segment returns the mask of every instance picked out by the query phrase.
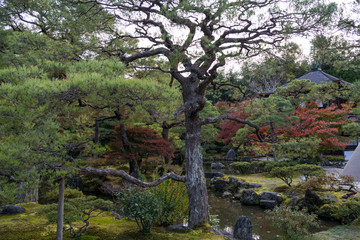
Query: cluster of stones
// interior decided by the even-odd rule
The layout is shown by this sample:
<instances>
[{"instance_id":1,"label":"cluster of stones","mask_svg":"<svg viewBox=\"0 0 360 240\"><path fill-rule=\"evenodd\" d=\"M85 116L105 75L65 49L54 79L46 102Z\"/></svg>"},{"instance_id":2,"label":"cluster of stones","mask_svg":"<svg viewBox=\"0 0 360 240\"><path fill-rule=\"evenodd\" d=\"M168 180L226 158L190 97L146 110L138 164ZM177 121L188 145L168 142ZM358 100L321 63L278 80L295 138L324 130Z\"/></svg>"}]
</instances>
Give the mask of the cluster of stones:
<instances>
[{"instance_id":1,"label":"cluster of stones","mask_svg":"<svg viewBox=\"0 0 360 240\"><path fill-rule=\"evenodd\" d=\"M258 188L262 186L261 184L255 183L239 182L237 178L233 177L229 177L229 182L222 179L212 178L210 182L210 187L216 191L222 193L222 198L232 198L233 200L237 200L246 205L259 205L264 208L271 209L280 204L283 200L282 196L278 193L274 192L267 192L265 191L258 195L253 189Z\"/></svg>"},{"instance_id":2,"label":"cluster of stones","mask_svg":"<svg viewBox=\"0 0 360 240\"><path fill-rule=\"evenodd\" d=\"M0 206L0 215L15 214L21 213L25 212L25 208L21 206L11 205L6 205L4 206Z\"/></svg>"}]
</instances>

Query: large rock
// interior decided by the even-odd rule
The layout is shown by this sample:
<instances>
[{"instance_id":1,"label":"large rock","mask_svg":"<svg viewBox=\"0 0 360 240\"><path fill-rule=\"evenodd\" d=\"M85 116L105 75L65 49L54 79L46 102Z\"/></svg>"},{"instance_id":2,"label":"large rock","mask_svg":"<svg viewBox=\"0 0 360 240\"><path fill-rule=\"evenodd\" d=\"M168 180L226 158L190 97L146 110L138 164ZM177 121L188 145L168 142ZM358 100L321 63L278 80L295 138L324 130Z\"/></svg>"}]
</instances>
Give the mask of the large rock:
<instances>
[{"instance_id":1,"label":"large rock","mask_svg":"<svg viewBox=\"0 0 360 240\"><path fill-rule=\"evenodd\" d=\"M219 172L205 172L205 178L210 178L219 177L223 177L224 175L223 173Z\"/></svg>"},{"instance_id":2,"label":"large rock","mask_svg":"<svg viewBox=\"0 0 360 240\"><path fill-rule=\"evenodd\" d=\"M0 209L1 209L0 214L16 214L25 212L25 208L21 206L9 205L4 205L6 206L1 206Z\"/></svg>"},{"instance_id":3,"label":"large rock","mask_svg":"<svg viewBox=\"0 0 360 240\"><path fill-rule=\"evenodd\" d=\"M226 181L221 179L216 179L218 180L215 180L213 184L216 191L221 191L221 192L225 191L226 187L227 187L227 183Z\"/></svg>"},{"instance_id":4,"label":"large rock","mask_svg":"<svg viewBox=\"0 0 360 240\"><path fill-rule=\"evenodd\" d=\"M228 198L232 197L232 193L229 191L225 191L222 196L222 198Z\"/></svg>"},{"instance_id":5,"label":"large rock","mask_svg":"<svg viewBox=\"0 0 360 240\"><path fill-rule=\"evenodd\" d=\"M274 192L267 192L265 191L261 193L259 197L260 197L260 200L273 200L277 203L275 204L280 204L283 200L282 196L281 195L281 194Z\"/></svg>"},{"instance_id":6,"label":"large rock","mask_svg":"<svg viewBox=\"0 0 360 240\"><path fill-rule=\"evenodd\" d=\"M238 188L248 188L249 184L250 183L244 182L238 182Z\"/></svg>"},{"instance_id":7,"label":"large rock","mask_svg":"<svg viewBox=\"0 0 360 240\"><path fill-rule=\"evenodd\" d=\"M262 186L261 184L255 183L250 183L248 186L248 188L258 188Z\"/></svg>"},{"instance_id":8,"label":"large rock","mask_svg":"<svg viewBox=\"0 0 360 240\"><path fill-rule=\"evenodd\" d=\"M274 200L260 200L260 206L266 209L273 209L277 204L278 203Z\"/></svg>"},{"instance_id":9,"label":"large rock","mask_svg":"<svg viewBox=\"0 0 360 240\"><path fill-rule=\"evenodd\" d=\"M309 189L308 188L305 192L305 196L301 203L301 206L307 208L309 212L313 212L317 211L319 207L323 205L323 202L319 196L314 192Z\"/></svg>"},{"instance_id":10,"label":"large rock","mask_svg":"<svg viewBox=\"0 0 360 240\"><path fill-rule=\"evenodd\" d=\"M237 185L239 181L237 178L233 177L229 177L228 180L229 178L229 183L232 184L233 184Z\"/></svg>"},{"instance_id":11,"label":"large rock","mask_svg":"<svg viewBox=\"0 0 360 240\"><path fill-rule=\"evenodd\" d=\"M225 167L222 163L212 163L211 166L212 169L221 169Z\"/></svg>"},{"instance_id":12,"label":"large rock","mask_svg":"<svg viewBox=\"0 0 360 240\"><path fill-rule=\"evenodd\" d=\"M252 226L251 222L249 218L245 216L241 216L237 221L234 227L233 237L243 240L253 240L252 235Z\"/></svg>"},{"instance_id":13,"label":"large rock","mask_svg":"<svg viewBox=\"0 0 360 240\"><path fill-rule=\"evenodd\" d=\"M259 197L257 193L252 190L243 190L241 194L241 203L242 203L246 205L255 205L259 204Z\"/></svg>"},{"instance_id":14,"label":"large rock","mask_svg":"<svg viewBox=\"0 0 360 240\"><path fill-rule=\"evenodd\" d=\"M236 152L232 149L230 149L227 153L226 157L226 161L234 161L236 157Z\"/></svg>"}]
</instances>

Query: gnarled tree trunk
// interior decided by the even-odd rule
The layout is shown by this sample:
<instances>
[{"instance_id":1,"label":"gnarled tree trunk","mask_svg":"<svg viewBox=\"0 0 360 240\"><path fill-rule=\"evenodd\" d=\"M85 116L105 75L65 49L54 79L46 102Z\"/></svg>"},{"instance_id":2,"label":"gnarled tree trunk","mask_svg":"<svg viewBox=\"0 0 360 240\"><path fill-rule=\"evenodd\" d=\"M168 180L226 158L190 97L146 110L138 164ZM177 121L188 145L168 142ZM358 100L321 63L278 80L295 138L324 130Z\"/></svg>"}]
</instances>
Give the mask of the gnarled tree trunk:
<instances>
[{"instance_id":1,"label":"gnarled tree trunk","mask_svg":"<svg viewBox=\"0 0 360 240\"><path fill-rule=\"evenodd\" d=\"M185 110L186 141L186 150L185 154L186 162L186 184L189 201L189 227L193 227L209 220L208 196L207 192L205 175L203 169L203 162L201 150L201 127L200 110L204 107L205 103L203 96L195 93L195 87L187 89L184 89L185 94L183 94L184 102L188 107Z\"/></svg>"}]
</instances>

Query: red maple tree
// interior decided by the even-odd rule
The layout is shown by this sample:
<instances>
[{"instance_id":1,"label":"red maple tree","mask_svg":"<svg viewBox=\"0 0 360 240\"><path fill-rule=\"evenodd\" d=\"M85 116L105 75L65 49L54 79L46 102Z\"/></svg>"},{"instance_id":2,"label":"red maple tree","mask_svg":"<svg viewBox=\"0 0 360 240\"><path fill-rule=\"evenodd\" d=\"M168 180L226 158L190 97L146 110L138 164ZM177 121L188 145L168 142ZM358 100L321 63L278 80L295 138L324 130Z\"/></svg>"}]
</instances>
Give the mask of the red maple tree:
<instances>
[{"instance_id":1,"label":"red maple tree","mask_svg":"<svg viewBox=\"0 0 360 240\"><path fill-rule=\"evenodd\" d=\"M295 111L295 115L300 119L290 127L292 128L284 129L285 137L295 138L315 136L321 139L320 145L324 149L330 149L334 147L341 148L346 146L346 142L340 142L339 139L340 135L338 133L341 126L352 121L352 120L347 117L351 110L351 105L347 104L343 104L340 110L336 105L325 108L319 109L316 102L311 102L304 106L299 106Z\"/></svg>"},{"instance_id":2,"label":"red maple tree","mask_svg":"<svg viewBox=\"0 0 360 240\"><path fill-rule=\"evenodd\" d=\"M248 100L241 102L219 102L215 105L217 109L221 112L229 112L228 114L229 116L241 119L245 119L249 117L249 115L245 114L244 107L250 101ZM244 127L244 124L239 123L232 120L225 119L220 126L222 130L217 137L218 140L222 139L225 144L231 143L232 142L232 138L236 135L236 133L240 128Z\"/></svg>"},{"instance_id":3,"label":"red maple tree","mask_svg":"<svg viewBox=\"0 0 360 240\"><path fill-rule=\"evenodd\" d=\"M107 155L109 158L113 158L126 159L130 162L136 164L135 169L130 169L130 174L132 174L132 171L137 171L140 169L142 162L151 156L162 156L169 159L173 157L174 151L172 144L161 137L158 132L153 129L145 127L138 126L134 126L126 127L126 133L128 144L127 142L125 147L121 134L121 126L119 125L114 127L114 137L111 141L109 145L112 151L112 152Z\"/></svg>"},{"instance_id":4,"label":"red maple tree","mask_svg":"<svg viewBox=\"0 0 360 240\"><path fill-rule=\"evenodd\" d=\"M288 140L296 138L315 137L321 139L320 147L325 150L340 149L346 147L346 139L339 134L339 128L343 125L352 121L352 120L347 117L351 110L351 105L344 103L340 109L335 106L319 109L317 102L309 102L304 106L300 106L295 109L294 115L298 118L290 124L290 126L274 129L267 124L260 126L260 133L263 138L267 140L266 142L259 142L259 140L255 134L249 134L246 138L251 145L265 148L269 148L269 142L271 142L271 134L276 134L276 142L280 143ZM233 138L238 130L245 126L230 120L224 120L220 126L222 130L217 137L219 139L223 139L224 143L231 143ZM232 112L227 115L243 119L251 118L251 113L245 112L244 107L249 103L248 102L234 103L220 103L218 106L222 107L227 106L228 111L232 110Z\"/></svg>"}]
</instances>

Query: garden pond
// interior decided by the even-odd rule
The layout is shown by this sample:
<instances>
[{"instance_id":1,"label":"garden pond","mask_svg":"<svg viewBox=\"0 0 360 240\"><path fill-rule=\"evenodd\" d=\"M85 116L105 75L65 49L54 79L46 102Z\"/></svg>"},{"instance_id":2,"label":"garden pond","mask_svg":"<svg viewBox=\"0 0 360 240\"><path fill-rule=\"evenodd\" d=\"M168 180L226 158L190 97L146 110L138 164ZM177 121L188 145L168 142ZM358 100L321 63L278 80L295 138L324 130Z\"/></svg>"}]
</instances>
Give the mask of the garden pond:
<instances>
[{"instance_id":1,"label":"garden pond","mask_svg":"<svg viewBox=\"0 0 360 240\"><path fill-rule=\"evenodd\" d=\"M249 206L243 205L239 202L228 199L223 199L213 191L209 191L209 195L210 215L217 215L218 219L220 220L219 225L219 229L221 229L231 233L233 232L233 228L236 222L240 216L247 216L251 220L253 227L253 234L254 240L273 240L280 239L282 232L278 229L271 226L271 222L265 218L266 215L264 209L258 206ZM320 221L320 228L313 231L323 231L338 225L338 222L324 221Z\"/></svg>"},{"instance_id":2,"label":"garden pond","mask_svg":"<svg viewBox=\"0 0 360 240\"><path fill-rule=\"evenodd\" d=\"M221 194L211 190L209 190L209 195L210 215L216 215L219 220L219 229L232 233L234 225L240 216L247 216L251 220L253 227L253 234L254 240L273 240L280 239L283 233L277 228L271 226L271 221L266 219L266 214L264 209L258 206L252 206L242 205L240 202L232 200L228 198L221 198ZM312 230L315 232L324 231L336 226L340 224L337 222L320 220L320 228ZM210 168L210 164L206 163L204 167L205 172L219 172L220 170L213 170ZM221 169L221 173L232 175L233 173L230 168ZM221 162L225 165L227 163Z\"/></svg>"}]
</instances>

